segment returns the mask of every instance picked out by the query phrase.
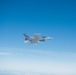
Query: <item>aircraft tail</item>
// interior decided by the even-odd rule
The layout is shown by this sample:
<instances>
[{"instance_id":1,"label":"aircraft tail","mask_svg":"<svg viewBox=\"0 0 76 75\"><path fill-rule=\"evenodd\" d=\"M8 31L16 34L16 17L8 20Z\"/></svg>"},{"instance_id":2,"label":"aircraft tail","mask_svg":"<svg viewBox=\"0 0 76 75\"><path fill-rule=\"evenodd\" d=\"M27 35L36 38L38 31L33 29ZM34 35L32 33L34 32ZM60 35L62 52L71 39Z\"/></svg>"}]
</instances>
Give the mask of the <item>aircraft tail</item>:
<instances>
[{"instance_id":1,"label":"aircraft tail","mask_svg":"<svg viewBox=\"0 0 76 75\"><path fill-rule=\"evenodd\" d=\"M26 38L30 37L26 34L23 34Z\"/></svg>"}]
</instances>

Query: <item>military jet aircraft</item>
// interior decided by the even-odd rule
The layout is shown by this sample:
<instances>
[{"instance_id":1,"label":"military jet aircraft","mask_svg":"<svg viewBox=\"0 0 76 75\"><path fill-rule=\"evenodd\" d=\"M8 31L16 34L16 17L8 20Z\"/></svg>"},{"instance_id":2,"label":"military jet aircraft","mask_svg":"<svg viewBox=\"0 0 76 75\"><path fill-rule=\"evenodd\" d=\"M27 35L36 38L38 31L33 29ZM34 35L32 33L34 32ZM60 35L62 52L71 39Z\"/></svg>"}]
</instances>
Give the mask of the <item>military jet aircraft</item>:
<instances>
[{"instance_id":1,"label":"military jet aircraft","mask_svg":"<svg viewBox=\"0 0 76 75\"><path fill-rule=\"evenodd\" d=\"M40 42L44 42L46 40L52 40L53 38L45 36L40 37L40 36L36 34L35 33L33 37L28 36L27 34L22 34L26 37L24 42L26 43L30 41L31 44L36 44Z\"/></svg>"}]
</instances>

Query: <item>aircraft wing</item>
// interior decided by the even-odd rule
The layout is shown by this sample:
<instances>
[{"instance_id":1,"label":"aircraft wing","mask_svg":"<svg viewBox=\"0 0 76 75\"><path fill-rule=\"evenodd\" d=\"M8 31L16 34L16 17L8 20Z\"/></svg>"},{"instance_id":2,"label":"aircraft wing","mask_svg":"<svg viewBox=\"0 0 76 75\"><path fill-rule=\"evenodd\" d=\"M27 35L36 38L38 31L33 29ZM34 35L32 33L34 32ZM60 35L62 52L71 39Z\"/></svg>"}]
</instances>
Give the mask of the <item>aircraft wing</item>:
<instances>
[{"instance_id":1,"label":"aircraft wing","mask_svg":"<svg viewBox=\"0 0 76 75\"><path fill-rule=\"evenodd\" d=\"M37 40L41 39L40 38L37 34L34 34L34 38Z\"/></svg>"},{"instance_id":2,"label":"aircraft wing","mask_svg":"<svg viewBox=\"0 0 76 75\"><path fill-rule=\"evenodd\" d=\"M30 43L33 44L37 44L37 40L30 40Z\"/></svg>"}]
</instances>

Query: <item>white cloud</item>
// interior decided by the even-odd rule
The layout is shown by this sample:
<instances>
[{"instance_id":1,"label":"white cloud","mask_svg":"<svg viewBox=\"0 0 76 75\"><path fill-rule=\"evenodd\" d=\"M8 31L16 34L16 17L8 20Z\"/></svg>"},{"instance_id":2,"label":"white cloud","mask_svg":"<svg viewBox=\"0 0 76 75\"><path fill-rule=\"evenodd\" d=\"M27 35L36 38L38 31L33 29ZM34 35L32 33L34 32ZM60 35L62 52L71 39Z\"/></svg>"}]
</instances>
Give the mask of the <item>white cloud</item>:
<instances>
[{"instance_id":1,"label":"white cloud","mask_svg":"<svg viewBox=\"0 0 76 75\"><path fill-rule=\"evenodd\" d=\"M58 57L56 56L65 57L71 57L76 58L76 53L68 52L59 52L46 50L35 50L27 49L13 48L4 47L0 47L0 51L4 51L5 52L0 52L0 55L11 55L11 54L19 56L20 54L20 56L25 55L25 53L33 54L31 53L38 54L44 54L48 56L53 56ZM12 51L12 52L11 53L11 51Z\"/></svg>"},{"instance_id":2,"label":"white cloud","mask_svg":"<svg viewBox=\"0 0 76 75\"><path fill-rule=\"evenodd\" d=\"M13 53L5 52L0 52L0 55L11 55Z\"/></svg>"},{"instance_id":3,"label":"white cloud","mask_svg":"<svg viewBox=\"0 0 76 75\"><path fill-rule=\"evenodd\" d=\"M70 63L66 60L71 60L70 61L72 60L70 59L65 60L67 59L64 58L69 57L70 58L71 57L75 59L76 57L76 53L72 53L66 52L62 53L64 52L57 52L51 51L45 50L47 51L41 50L31 50L25 49L11 48L0 48L0 51L4 51L5 52L0 52L0 55L12 55L21 56L23 55L24 56L25 55L24 59L23 57L22 58L18 57L20 58L16 57L19 59L14 60L16 59L11 59L11 56L10 59L8 61L4 59L5 60L1 62L3 63L0 62L0 70L8 70L9 72L9 70L13 71L17 71L26 72L27 70L30 71L28 70L35 72L44 72L51 73L54 74L52 73L61 74L65 74L63 75L68 74L72 74L70 75L74 74L72 75L76 74L76 64L75 63L76 61L70 62ZM34 57L37 53L37 55L41 57L39 57L40 58L43 60L40 61L38 61L34 60L33 63L31 58L29 55L30 60L31 59L30 61L27 57L29 56L25 54L32 54ZM56 60L52 62L50 59L46 60L47 58L47 56L51 58L51 56L57 57L57 58L61 57L65 57L63 58L64 60L63 61L67 61L67 62L63 62L61 61L63 60L58 59L60 60ZM25 56L27 58L25 61ZM42 58L41 58L42 55L44 57ZM36 59L38 60L37 57ZM58 61L60 62L57 62Z\"/></svg>"}]
</instances>

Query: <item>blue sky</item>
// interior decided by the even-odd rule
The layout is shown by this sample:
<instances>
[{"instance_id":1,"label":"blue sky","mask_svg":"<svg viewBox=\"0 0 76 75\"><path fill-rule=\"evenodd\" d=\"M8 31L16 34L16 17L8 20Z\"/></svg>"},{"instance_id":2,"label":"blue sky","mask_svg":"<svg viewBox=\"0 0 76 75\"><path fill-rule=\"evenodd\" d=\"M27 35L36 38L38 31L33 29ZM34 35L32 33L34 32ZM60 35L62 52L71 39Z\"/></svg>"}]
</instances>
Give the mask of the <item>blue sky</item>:
<instances>
[{"instance_id":1,"label":"blue sky","mask_svg":"<svg viewBox=\"0 0 76 75\"><path fill-rule=\"evenodd\" d=\"M5 71L12 72L28 72L26 71L33 72L45 73L56 74L62 74L66 75L70 74L72 75L76 74L75 69L76 71L76 1L74 0L27 0L29 1L23 0L2 0L4 1L0 1L0 39L0 70L1 72ZM32 45L29 43L25 44L24 42L25 36L24 38L23 33L25 33L29 35L29 36L33 36L33 34L40 34L41 36L44 35L53 37L55 39L48 41L43 42L45 43L40 43L37 45Z\"/></svg>"}]
</instances>

